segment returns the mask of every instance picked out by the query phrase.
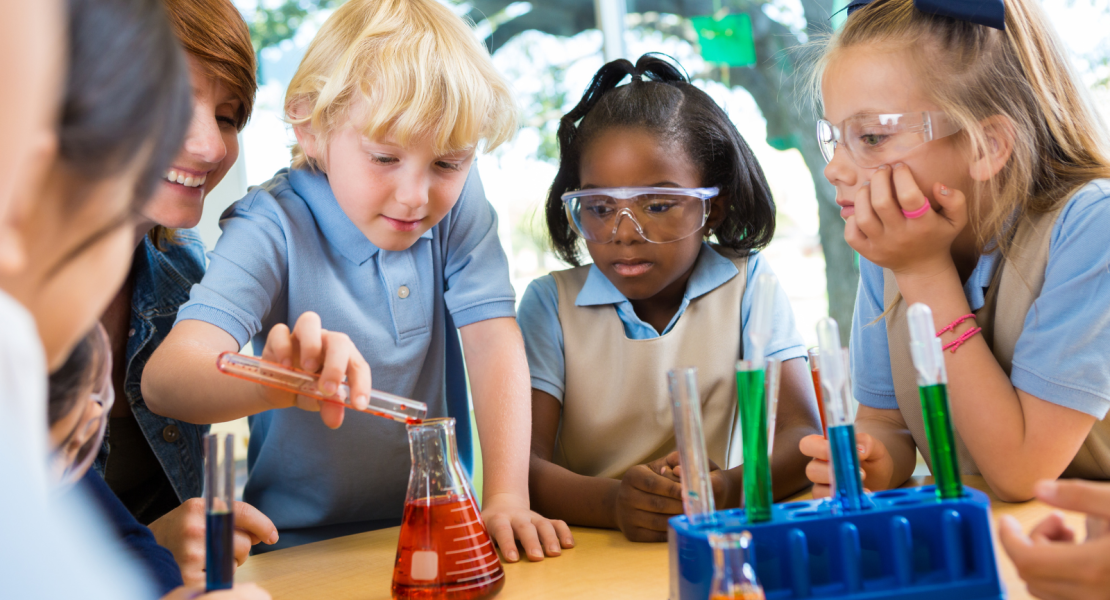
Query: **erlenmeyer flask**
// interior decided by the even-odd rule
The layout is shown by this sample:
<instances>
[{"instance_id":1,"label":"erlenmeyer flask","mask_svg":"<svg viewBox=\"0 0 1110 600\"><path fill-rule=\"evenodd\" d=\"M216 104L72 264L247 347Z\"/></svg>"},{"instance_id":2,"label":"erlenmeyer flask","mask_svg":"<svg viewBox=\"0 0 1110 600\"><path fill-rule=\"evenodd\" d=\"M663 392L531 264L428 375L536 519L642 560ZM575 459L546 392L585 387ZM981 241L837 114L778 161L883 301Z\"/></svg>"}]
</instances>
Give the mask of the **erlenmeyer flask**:
<instances>
[{"instance_id":1,"label":"erlenmeyer flask","mask_svg":"<svg viewBox=\"0 0 1110 600\"><path fill-rule=\"evenodd\" d=\"M472 489L459 461L455 435L455 419L438 418L407 426L412 464L393 577L392 596L401 599L431 599L470 600L496 594L504 586L504 573L497 553L484 525Z\"/></svg>"},{"instance_id":2,"label":"erlenmeyer flask","mask_svg":"<svg viewBox=\"0 0 1110 600\"><path fill-rule=\"evenodd\" d=\"M707 536L714 555L714 575L709 596L709 600L764 600L765 596L762 588L757 581L753 567L748 561L751 542L751 534L745 531L740 533L711 533Z\"/></svg>"}]
</instances>

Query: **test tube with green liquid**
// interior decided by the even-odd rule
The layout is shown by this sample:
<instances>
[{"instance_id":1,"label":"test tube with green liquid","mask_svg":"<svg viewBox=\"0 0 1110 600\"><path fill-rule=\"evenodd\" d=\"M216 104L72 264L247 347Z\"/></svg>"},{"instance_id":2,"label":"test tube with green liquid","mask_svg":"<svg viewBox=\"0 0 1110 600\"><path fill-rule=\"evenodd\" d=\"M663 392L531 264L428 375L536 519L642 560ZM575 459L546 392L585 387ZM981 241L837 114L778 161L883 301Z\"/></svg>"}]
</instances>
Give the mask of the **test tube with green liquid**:
<instances>
[{"instance_id":1,"label":"test tube with green liquid","mask_svg":"<svg viewBox=\"0 0 1110 600\"><path fill-rule=\"evenodd\" d=\"M744 505L748 523L756 523L770 520L773 500L770 464L771 440L777 408L777 394L780 364L778 360L765 361L765 349L771 338L771 322L772 306L777 282L773 275L765 273L757 277L753 291L753 303L748 325L745 329L744 359L737 362L737 393L743 449L744 473Z\"/></svg>"},{"instance_id":2,"label":"test tube with green liquid","mask_svg":"<svg viewBox=\"0 0 1110 600\"><path fill-rule=\"evenodd\" d=\"M963 491L958 460L958 452L947 397L947 378L941 341L935 334L935 327L931 309L923 303L916 303L909 308L907 313L911 339L911 353L916 372L924 420L925 431L928 443L938 499L954 499L962 496Z\"/></svg>"}]
</instances>

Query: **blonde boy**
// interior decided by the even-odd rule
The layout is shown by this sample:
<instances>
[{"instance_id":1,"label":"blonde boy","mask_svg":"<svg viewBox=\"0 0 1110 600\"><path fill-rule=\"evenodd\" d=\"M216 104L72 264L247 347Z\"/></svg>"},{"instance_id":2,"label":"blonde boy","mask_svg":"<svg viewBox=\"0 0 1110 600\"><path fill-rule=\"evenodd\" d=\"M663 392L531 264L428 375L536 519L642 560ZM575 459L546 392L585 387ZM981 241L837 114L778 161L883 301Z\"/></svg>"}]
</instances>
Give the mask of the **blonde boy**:
<instances>
[{"instance_id":1,"label":"blonde boy","mask_svg":"<svg viewBox=\"0 0 1110 600\"><path fill-rule=\"evenodd\" d=\"M446 415L446 392L466 392L446 376L457 325L465 352L485 466L483 518L507 561L518 560L514 532L531 560L541 560L573 542L565 524L549 521L530 511L527 484L530 421L528 373L505 258L496 235L496 217L472 165L477 143L494 148L515 133L515 110L508 88L467 25L436 0L351 0L329 18L311 45L287 92L286 111L297 138L291 169L281 171L229 209L207 274L178 313L177 325L151 359L143 375L143 392L153 412L196 423L211 423L251 415L250 474L243 498L270 516L281 532L278 548L400 523L409 468L405 429L391 421L356 413L342 429L343 408L224 377L213 368L218 352L239 349L251 338L264 358L322 374L324 390L331 392L346 375L356 404L365 406L372 375L375 388L427 402L430 416ZM271 409L293 407L319 412L325 427L308 412Z\"/></svg>"}]
</instances>

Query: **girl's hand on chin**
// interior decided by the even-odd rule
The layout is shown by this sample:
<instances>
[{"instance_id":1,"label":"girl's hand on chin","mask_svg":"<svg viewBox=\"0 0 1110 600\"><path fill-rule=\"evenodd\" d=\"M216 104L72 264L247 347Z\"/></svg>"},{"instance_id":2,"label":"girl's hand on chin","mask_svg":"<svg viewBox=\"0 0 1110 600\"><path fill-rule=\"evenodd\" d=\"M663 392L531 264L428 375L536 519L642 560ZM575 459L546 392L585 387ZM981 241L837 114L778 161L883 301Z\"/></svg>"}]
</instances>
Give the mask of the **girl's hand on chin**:
<instances>
[{"instance_id":1,"label":"girl's hand on chin","mask_svg":"<svg viewBox=\"0 0 1110 600\"><path fill-rule=\"evenodd\" d=\"M850 246L870 261L899 275L930 277L952 268L951 245L959 233L968 225L968 215L965 196L961 191L949 188L939 182L934 184L932 196L940 206L940 212L929 207L921 217L909 219L903 211L912 213L928 205L929 200L917 185L909 168L900 162L892 166L883 165L875 171L869 185L862 186L855 197L855 214L847 219L844 238Z\"/></svg>"}]
</instances>

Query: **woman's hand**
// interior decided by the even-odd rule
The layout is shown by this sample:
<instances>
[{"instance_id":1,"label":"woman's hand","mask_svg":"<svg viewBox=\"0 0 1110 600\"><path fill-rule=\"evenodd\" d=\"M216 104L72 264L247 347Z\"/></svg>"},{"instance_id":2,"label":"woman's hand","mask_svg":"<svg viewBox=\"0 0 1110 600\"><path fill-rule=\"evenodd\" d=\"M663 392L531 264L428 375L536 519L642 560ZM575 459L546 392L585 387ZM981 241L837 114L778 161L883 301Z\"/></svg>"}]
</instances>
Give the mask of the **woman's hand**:
<instances>
[{"instance_id":1,"label":"woman's hand","mask_svg":"<svg viewBox=\"0 0 1110 600\"><path fill-rule=\"evenodd\" d=\"M867 433L857 433L856 439L864 487L869 491L884 490L890 488L894 467L893 460L885 445L877 439ZM812 458L806 469L806 475L814 484L812 493L814 498L826 497L830 495L830 485L832 480L829 442L821 436L810 435L802 438L799 446L801 453Z\"/></svg>"},{"instance_id":2,"label":"woman's hand","mask_svg":"<svg viewBox=\"0 0 1110 600\"><path fill-rule=\"evenodd\" d=\"M1030 594L1039 598L1097 600L1110 599L1110 538L1101 524L1093 529L1089 518L1087 540L1083 543L1076 543L1076 533L1068 527L1059 513L1052 513L1025 536L1018 521L1008 514L999 520L999 537L1002 545L1014 563ZM1096 520L1110 519L1110 484L1074 480L1058 481L1044 480L1037 483L1035 488L1036 498L1055 507L1087 513Z\"/></svg>"},{"instance_id":3,"label":"woman's hand","mask_svg":"<svg viewBox=\"0 0 1110 600\"><path fill-rule=\"evenodd\" d=\"M149 525L158 544L170 550L182 573L184 583L188 586L204 585L206 581L206 513L203 499L192 498ZM235 501L234 506L234 553L237 568L245 562L253 545L262 542L272 545L278 541L278 531L269 518L248 503Z\"/></svg>"},{"instance_id":4,"label":"woman's hand","mask_svg":"<svg viewBox=\"0 0 1110 600\"><path fill-rule=\"evenodd\" d=\"M485 498L482 517L490 536L498 545L505 560L509 562L516 562L519 558L516 540L519 540L526 554L531 561L542 561L545 556L560 556L562 548L571 548L574 544L573 537L566 523L561 520L550 520L531 510L527 503L510 494L498 494Z\"/></svg>"},{"instance_id":5,"label":"woman's hand","mask_svg":"<svg viewBox=\"0 0 1110 600\"><path fill-rule=\"evenodd\" d=\"M368 407L371 384L371 375L369 366L347 334L322 329L320 317L315 312L305 312L297 320L292 331L284 324L275 325L270 331L262 355L263 359L311 373L320 373L320 390L327 394L336 394L345 377L350 388L351 402L355 408L362 409ZM268 401L280 408L295 406L304 410L320 412L322 421L330 428L338 428L342 423L344 415L343 405L332 402L322 402L310 397L297 395L291 402L289 393L266 388Z\"/></svg>"},{"instance_id":6,"label":"woman's hand","mask_svg":"<svg viewBox=\"0 0 1110 600\"><path fill-rule=\"evenodd\" d=\"M915 181L909 168L901 162L892 166L883 165L876 169L868 185L861 186L855 197L855 214L847 218L845 229L845 240L854 249L870 261L900 275L907 274L928 277L952 268L951 247L958 234L968 225L968 214L965 196L962 192L936 182L933 187L931 208L920 217L910 220L902 211L914 212L930 202Z\"/></svg>"}]
</instances>

